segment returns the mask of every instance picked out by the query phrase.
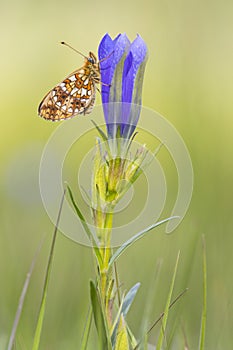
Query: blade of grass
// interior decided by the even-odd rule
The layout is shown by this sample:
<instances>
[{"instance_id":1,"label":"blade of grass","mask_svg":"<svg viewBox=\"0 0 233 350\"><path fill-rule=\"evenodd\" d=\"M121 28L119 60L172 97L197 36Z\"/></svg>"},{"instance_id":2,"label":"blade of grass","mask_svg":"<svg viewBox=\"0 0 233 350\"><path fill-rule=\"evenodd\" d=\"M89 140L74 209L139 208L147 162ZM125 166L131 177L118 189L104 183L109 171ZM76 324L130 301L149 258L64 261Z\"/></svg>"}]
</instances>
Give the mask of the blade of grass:
<instances>
[{"instance_id":1,"label":"blade of grass","mask_svg":"<svg viewBox=\"0 0 233 350\"><path fill-rule=\"evenodd\" d=\"M173 291L175 281L177 270L179 258L180 253L178 253L173 275L169 292L165 308L164 313L162 320L162 323L158 340L156 348L156 350L161 350L164 338L164 334L166 329L167 321L170 307L171 299Z\"/></svg>"},{"instance_id":2,"label":"blade of grass","mask_svg":"<svg viewBox=\"0 0 233 350\"><path fill-rule=\"evenodd\" d=\"M179 218L178 216L173 216L160 221L152 225L141 231L132 237L124 243L123 244L120 248L118 248L112 256L109 262L109 267L113 264L126 249L136 241L143 237L143 236L156 227L157 227L166 222L172 219Z\"/></svg>"},{"instance_id":3,"label":"blade of grass","mask_svg":"<svg viewBox=\"0 0 233 350\"><path fill-rule=\"evenodd\" d=\"M141 328L139 332L139 339L143 338L147 336L147 331L149 327L149 321L151 314L151 308L153 304L154 300L154 296L156 295L158 286L159 284L159 278L161 270L162 263L162 259L159 259L156 264L155 273L153 277L151 279L150 285L148 289L146 301L142 317Z\"/></svg>"},{"instance_id":4,"label":"blade of grass","mask_svg":"<svg viewBox=\"0 0 233 350\"><path fill-rule=\"evenodd\" d=\"M54 230L51 246L49 256L44 283L43 290L42 298L40 307L38 319L36 327L35 335L34 337L32 350L38 350L40 341L41 334L43 323L44 318L46 301L47 297L48 287L53 258L55 245L58 229L58 227L61 215L63 205L66 191L66 188L63 193L62 199L61 201L59 210L56 223Z\"/></svg>"},{"instance_id":5,"label":"blade of grass","mask_svg":"<svg viewBox=\"0 0 233 350\"><path fill-rule=\"evenodd\" d=\"M87 348L88 340L90 332L91 325L92 321L92 313L91 306L88 311L88 313L84 329L82 337L80 350L86 350Z\"/></svg>"},{"instance_id":6,"label":"blade of grass","mask_svg":"<svg viewBox=\"0 0 233 350\"><path fill-rule=\"evenodd\" d=\"M8 345L7 350L12 350L14 345L16 333L18 325L22 311L25 298L28 288L29 284L35 265L36 261L42 246L44 239L42 239L37 249L34 257L32 261L28 272L24 283L22 291L20 296L18 305L14 321Z\"/></svg>"},{"instance_id":7,"label":"blade of grass","mask_svg":"<svg viewBox=\"0 0 233 350\"><path fill-rule=\"evenodd\" d=\"M199 346L199 350L204 350L205 344L205 339L206 325L207 305L207 272L206 255L206 251L205 238L203 234L202 238L203 252L203 304L202 315L201 326L200 335Z\"/></svg>"},{"instance_id":8,"label":"blade of grass","mask_svg":"<svg viewBox=\"0 0 233 350\"><path fill-rule=\"evenodd\" d=\"M188 344L188 340L187 337L184 323L182 321L181 327L184 340L184 350L189 350L190 348Z\"/></svg>"}]
</instances>

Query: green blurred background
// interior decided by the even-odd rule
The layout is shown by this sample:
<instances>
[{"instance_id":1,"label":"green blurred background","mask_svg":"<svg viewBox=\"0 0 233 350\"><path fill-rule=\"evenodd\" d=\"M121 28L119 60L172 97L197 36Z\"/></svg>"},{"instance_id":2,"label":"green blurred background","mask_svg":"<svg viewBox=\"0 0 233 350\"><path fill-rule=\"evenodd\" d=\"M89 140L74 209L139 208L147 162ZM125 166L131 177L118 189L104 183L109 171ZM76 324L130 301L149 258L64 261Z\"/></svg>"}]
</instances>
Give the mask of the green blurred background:
<instances>
[{"instance_id":1,"label":"green blurred background","mask_svg":"<svg viewBox=\"0 0 233 350\"><path fill-rule=\"evenodd\" d=\"M1 197L0 272L1 279L0 298L0 349L4 349L11 329L20 293L29 267L41 239L45 238L31 281L17 335L17 349L31 349L53 226L44 210L39 193L38 178L39 162L45 143L58 124L49 123L37 117L37 106L45 93L68 74L82 65L82 58L60 45L60 41L65 40L82 52L96 51L101 38L107 32L113 36L125 31L132 41L138 32L148 44L149 54L144 83L143 103L166 117L181 134L190 152L194 168L195 180L193 196L188 213L182 223L172 235L166 235L163 227L136 244L120 259L118 267L124 289L129 288L139 280L143 283L129 316L129 322L135 334L139 331L145 304L149 294L153 295L150 305L150 321L154 320L163 310L177 254L181 250L181 256L175 290L175 294L188 287L189 291L170 313L168 341L174 330L173 349L182 349L184 341L183 326L191 349L197 349L202 307L202 251L201 236L205 233L207 250L208 278L208 304L206 349L232 350L233 308L233 267L232 260L233 238L232 232L233 224L232 187L233 169L232 158L233 136L232 106L233 70L233 56L232 23L233 3L229 1L133 1L103 2L59 1L1 1L0 17L1 49L0 61L1 65ZM91 249L74 243L62 235L58 236L42 338L41 349L78 349L88 305L88 283L94 273ZM175 172L164 160L166 174L176 190ZM157 261L163 261L156 288L153 288ZM151 334L151 344L156 340L157 329ZM175 190L171 190L168 200L173 198Z\"/></svg>"}]
</instances>

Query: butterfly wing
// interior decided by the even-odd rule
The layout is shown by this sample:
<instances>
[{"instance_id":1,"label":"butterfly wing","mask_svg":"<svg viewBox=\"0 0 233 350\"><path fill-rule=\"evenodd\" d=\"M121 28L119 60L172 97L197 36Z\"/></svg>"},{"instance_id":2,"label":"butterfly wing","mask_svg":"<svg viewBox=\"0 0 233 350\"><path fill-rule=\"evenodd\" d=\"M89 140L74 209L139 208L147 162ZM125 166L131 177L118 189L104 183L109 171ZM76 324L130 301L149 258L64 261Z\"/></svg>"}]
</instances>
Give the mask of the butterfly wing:
<instances>
[{"instance_id":1,"label":"butterfly wing","mask_svg":"<svg viewBox=\"0 0 233 350\"><path fill-rule=\"evenodd\" d=\"M90 113L93 108L95 101L96 88L95 83L92 77L90 69L83 67L76 71L70 75L63 81L59 84L46 95L40 104L38 110L38 114L42 117L47 120L58 121L67 119L71 118L76 115L81 114L86 114Z\"/></svg>"}]
</instances>

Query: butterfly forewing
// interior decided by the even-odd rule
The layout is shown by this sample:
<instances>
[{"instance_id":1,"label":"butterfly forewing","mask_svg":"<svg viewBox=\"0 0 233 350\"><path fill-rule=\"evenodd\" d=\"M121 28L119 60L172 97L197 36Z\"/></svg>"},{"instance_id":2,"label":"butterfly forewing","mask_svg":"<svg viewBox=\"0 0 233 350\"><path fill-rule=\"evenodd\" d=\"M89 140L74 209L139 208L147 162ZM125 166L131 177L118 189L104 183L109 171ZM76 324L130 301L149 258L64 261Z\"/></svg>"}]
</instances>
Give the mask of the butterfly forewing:
<instances>
[{"instance_id":1,"label":"butterfly forewing","mask_svg":"<svg viewBox=\"0 0 233 350\"><path fill-rule=\"evenodd\" d=\"M38 113L40 116L48 120L57 121L67 119L79 114L88 114L92 111L95 101L96 87L95 83L99 83L100 79L99 66L93 53L90 53L89 59L85 59L85 65L68 76L66 79L52 89L44 98L39 106Z\"/></svg>"}]
</instances>

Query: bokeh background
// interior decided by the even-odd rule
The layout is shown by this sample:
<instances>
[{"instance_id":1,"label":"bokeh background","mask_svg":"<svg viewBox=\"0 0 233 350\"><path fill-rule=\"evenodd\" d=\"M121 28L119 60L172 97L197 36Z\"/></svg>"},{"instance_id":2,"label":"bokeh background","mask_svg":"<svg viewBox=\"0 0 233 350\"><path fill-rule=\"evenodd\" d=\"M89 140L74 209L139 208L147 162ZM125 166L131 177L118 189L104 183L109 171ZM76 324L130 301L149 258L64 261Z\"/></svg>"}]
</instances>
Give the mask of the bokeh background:
<instances>
[{"instance_id":1,"label":"bokeh background","mask_svg":"<svg viewBox=\"0 0 233 350\"><path fill-rule=\"evenodd\" d=\"M37 106L45 93L68 74L82 65L82 58L58 44L64 39L82 52L96 51L100 40L106 32L113 36L125 31L132 41L139 32L147 44L150 52L145 77L143 96L143 105L158 111L170 121L181 134L189 150L193 164L195 180L192 202L183 222L172 235L166 235L163 228L153 232L133 246L119 261L118 270L125 290L140 280L142 284L129 316L129 322L135 334L139 331L145 304L149 299L150 323L163 311L177 254L180 249L181 254L174 296L188 286L189 290L170 313L167 341L173 336L172 349L182 349L184 342L184 331L191 349L197 349L202 307L202 250L201 235L205 235L206 241L208 272L208 301L206 349L232 350L233 308L233 266L232 262L233 228L232 182L233 174L232 154L233 140L232 102L233 80L233 56L232 23L233 3L229 1L186 1L182 0L166 1L75 1L1 1L0 19L1 51L0 59L1 73L1 165L1 185L0 282L0 348L4 350L11 329L20 293L29 267L41 239L45 238L31 281L17 335L17 349L31 349L53 226L44 209L40 196L38 181L39 163L45 143L58 125L37 118ZM41 349L78 349L89 303L88 296L89 279L94 276L92 253L90 249L75 243L60 234L57 241L41 345ZM174 168L161 151L161 159L170 184L168 196L168 208L172 206L177 186L177 181ZM155 285L157 261L161 261L161 268ZM151 335L151 343L156 341L157 327ZM92 341L97 337L93 330Z\"/></svg>"}]
</instances>

